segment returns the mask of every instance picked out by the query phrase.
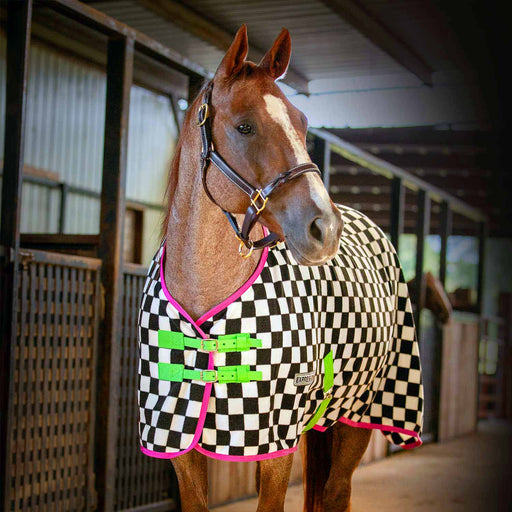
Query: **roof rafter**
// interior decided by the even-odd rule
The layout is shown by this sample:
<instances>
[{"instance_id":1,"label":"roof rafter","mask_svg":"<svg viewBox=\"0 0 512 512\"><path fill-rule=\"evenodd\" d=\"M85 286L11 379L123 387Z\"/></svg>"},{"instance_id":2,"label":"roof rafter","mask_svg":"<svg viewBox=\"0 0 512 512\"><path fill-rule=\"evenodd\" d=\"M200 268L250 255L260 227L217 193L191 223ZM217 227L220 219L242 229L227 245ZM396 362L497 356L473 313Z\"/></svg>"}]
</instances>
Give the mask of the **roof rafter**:
<instances>
[{"instance_id":1,"label":"roof rafter","mask_svg":"<svg viewBox=\"0 0 512 512\"><path fill-rule=\"evenodd\" d=\"M397 62L419 78L424 83L428 85L432 85L432 69L408 46L402 41L392 32L383 25L363 7L360 3L355 0L320 0L329 8L351 25L358 31L390 56Z\"/></svg>"},{"instance_id":2,"label":"roof rafter","mask_svg":"<svg viewBox=\"0 0 512 512\"><path fill-rule=\"evenodd\" d=\"M221 50L226 51L233 41L234 35L183 4L174 0L136 0L139 4L152 11L170 22L196 36ZM309 94L308 80L302 75L294 69L289 67L282 81L300 93ZM250 54L254 59L259 60L264 56L265 52L251 45Z\"/></svg>"}]
</instances>

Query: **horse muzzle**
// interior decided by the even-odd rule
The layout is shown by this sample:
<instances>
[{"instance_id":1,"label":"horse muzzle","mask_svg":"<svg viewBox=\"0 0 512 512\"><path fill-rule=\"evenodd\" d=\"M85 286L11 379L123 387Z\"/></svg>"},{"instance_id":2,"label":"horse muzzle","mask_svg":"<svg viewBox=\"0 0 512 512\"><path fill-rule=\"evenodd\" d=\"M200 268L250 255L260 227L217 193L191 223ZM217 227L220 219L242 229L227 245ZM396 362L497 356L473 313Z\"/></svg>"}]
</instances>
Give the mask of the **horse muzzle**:
<instances>
[{"instance_id":1,"label":"horse muzzle","mask_svg":"<svg viewBox=\"0 0 512 512\"><path fill-rule=\"evenodd\" d=\"M284 220L281 224L285 237L286 242L293 256L298 263L304 265L321 265L331 260L338 252L339 242L343 227L341 214L337 208L333 205L331 211L320 211L316 208L307 215L299 213L290 223ZM298 222L294 219L304 219L309 219L305 221Z\"/></svg>"}]
</instances>

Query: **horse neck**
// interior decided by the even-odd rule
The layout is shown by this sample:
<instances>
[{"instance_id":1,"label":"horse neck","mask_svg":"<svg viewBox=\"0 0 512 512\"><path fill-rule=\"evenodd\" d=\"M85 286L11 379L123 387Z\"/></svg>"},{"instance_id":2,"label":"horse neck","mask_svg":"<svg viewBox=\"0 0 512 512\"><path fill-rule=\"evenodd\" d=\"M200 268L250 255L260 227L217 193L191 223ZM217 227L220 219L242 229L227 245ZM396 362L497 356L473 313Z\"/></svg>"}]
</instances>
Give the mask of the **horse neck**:
<instances>
[{"instance_id":1,"label":"horse neck","mask_svg":"<svg viewBox=\"0 0 512 512\"><path fill-rule=\"evenodd\" d=\"M239 288L248 280L257 265L259 253L248 259L242 259L238 253L238 243L228 222L221 209L210 201L204 191L201 177L199 172L201 144L198 131L189 120L183 125L178 161L174 162L172 172L177 172L172 186L167 227L165 268L164 272L166 285L172 296L184 309L195 320L221 302ZM258 236L260 229L254 229L254 236ZM209 172L219 172L212 167Z\"/></svg>"}]
</instances>

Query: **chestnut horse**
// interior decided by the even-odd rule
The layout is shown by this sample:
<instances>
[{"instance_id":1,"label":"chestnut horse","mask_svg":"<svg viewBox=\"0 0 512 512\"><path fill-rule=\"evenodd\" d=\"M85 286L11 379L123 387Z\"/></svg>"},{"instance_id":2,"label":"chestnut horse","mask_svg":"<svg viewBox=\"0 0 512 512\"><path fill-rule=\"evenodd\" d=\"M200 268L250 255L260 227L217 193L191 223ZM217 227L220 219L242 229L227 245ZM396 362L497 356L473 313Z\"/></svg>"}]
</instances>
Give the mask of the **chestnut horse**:
<instances>
[{"instance_id":1,"label":"chestnut horse","mask_svg":"<svg viewBox=\"0 0 512 512\"><path fill-rule=\"evenodd\" d=\"M265 239L264 225L278 239L285 240L295 259L302 265L320 265L332 259L337 252L342 225L340 212L330 199L317 172L306 150L307 119L289 102L275 83L287 71L291 50L291 40L287 30L283 29L271 48L258 65L245 60L248 52L247 32L244 25L238 32L209 85L209 108L202 103L206 87L191 105L185 119L169 177L167 215L164 226L166 241L165 283L172 294L193 319L197 319L242 286L254 272L257 264L256 258L241 258L259 247L250 238ZM370 432L339 423L327 433L308 432L306 442L306 510L349 511L351 477L368 444ZM193 450L172 460L178 478L183 512L207 512L207 462L204 455ZM200 155L203 149L202 132L197 125L198 116L214 118L211 136L216 151L247 183L262 187L275 182L276 176L280 176L279 190L272 194L264 210L260 210L262 198L253 197L253 208L248 197L214 165L200 169ZM278 512L283 510L293 454L259 462L257 467L258 511ZM242 228L235 239L223 213L230 212L232 221L249 209L248 229ZM316 437L323 446L320 451L314 447Z\"/></svg>"}]
</instances>

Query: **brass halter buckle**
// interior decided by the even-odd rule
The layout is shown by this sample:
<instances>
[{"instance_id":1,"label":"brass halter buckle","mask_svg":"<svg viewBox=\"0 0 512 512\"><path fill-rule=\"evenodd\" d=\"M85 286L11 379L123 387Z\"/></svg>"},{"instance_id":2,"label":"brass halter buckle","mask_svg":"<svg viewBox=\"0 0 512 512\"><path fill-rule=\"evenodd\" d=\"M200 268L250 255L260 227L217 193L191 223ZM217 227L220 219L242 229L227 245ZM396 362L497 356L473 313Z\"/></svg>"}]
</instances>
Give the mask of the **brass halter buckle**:
<instances>
[{"instance_id":1,"label":"brass halter buckle","mask_svg":"<svg viewBox=\"0 0 512 512\"><path fill-rule=\"evenodd\" d=\"M255 196L250 198L251 203L252 205L256 210L256 214L258 215L265 209L268 199L268 197L263 196L263 191L260 189L256 189L256 194ZM263 202L260 208L256 202L260 198Z\"/></svg>"},{"instance_id":2,"label":"brass halter buckle","mask_svg":"<svg viewBox=\"0 0 512 512\"><path fill-rule=\"evenodd\" d=\"M249 258L252 254L254 250L254 245L252 241L250 240L248 241L249 245L249 251L245 254L242 252L242 248L247 245L237 237L240 241L239 249L238 251L241 257L245 259Z\"/></svg>"},{"instance_id":3,"label":"brass halter buckle","mask_svg":"<svg viewBox=\"0 0 512 512\"><path fill-rule=\"evenodd\" d=\"M204 125L209 116L209 107L208 103L203 103L200 107L198 113L198 120L197 124L199 127ZM204 110L204 116L202 120L200 120L201 118L201 114Z\"/></svg>"}]
</instances>

